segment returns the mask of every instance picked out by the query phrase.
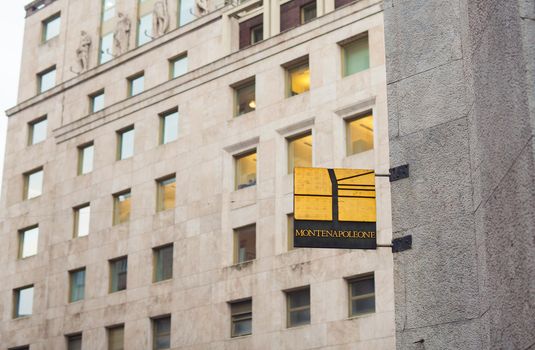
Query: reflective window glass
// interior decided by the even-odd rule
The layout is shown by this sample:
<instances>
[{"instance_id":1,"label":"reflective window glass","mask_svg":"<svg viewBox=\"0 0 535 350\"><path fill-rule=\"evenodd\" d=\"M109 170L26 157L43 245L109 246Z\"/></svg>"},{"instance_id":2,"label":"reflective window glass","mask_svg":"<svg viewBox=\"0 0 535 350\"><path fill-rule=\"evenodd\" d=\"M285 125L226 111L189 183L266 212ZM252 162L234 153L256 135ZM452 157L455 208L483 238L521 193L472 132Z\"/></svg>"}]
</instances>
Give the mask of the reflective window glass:
<instances>
[{"instance_id":1,"label":"reflective window glass","mask_svg":"<svg viewBox=\"0 0 535 350\"><path fill-rule=\"evenodd\" d=\"M348 120L346 127L347 133L346 137L347 141L347 154L350 155L359 153L370 150L374 149L373 120L373 115L365 115L357 118Z\"/></svg>"},{"instance_id":2,"label":"reflective window glass","mask_svg":"<svg viewBox=\"0 0 535 350\"><path fill-rule=\"evenodd\" d=\"M174 111L169 113L163 114L160 117L161 129L161 133L160 144L166 144L173 141L177 139L178 135L178 126L179 114L178 109Z\"/></svg>"},{"instance_id":3,"label":"reflective window glass","mask_svg":"<svg viewBox=\"0 0 535 350\"><path fill-rule=\"evenodd\" d=\"M154 272L153 281L157 282L173 278L173 245L169 245L164 247L154 248L153 250L154 268Z\"/></svg>"},{"instance_id":4,"label":"reflective window glass","mask_svg":"<svg viewBox=\"0 0 535 350\"><path fill-rule=\"evenodd\" d=\"M256 150L251 153L240 155L235 157L236 165L236 169L235 188L236 190L256 185L256 175L257 169L256 154Z\"/></svg>"},{"instance_id":5,"label":"reflective window glass","mask_svg":"<svg viewBox=\"0 0 535 350\"><path fill-rule=\"evenodd\" d=\"M19 288L14 291L15 301L14 316L15 318L27 316L32 315L33 304L34 288L32 285L27 287Z\"/></svg>"},{"instance_id":6,"label":"reflective window glass","mask_svg":"<svg viewBox=\"0 0 535 350\"><path fill-rule=\"evenodd\" d=\"M153 18L152 13L150 13L140 17L139 21L138 30L138 35L137 46L140 46L151 41L152 39L152 27L153 23L152 16Z\"/></svg>"},{"instance_id":7,"label":"reflective window glass","mask_svg":"<svg viewBox=\"0 0 535 350\"><path fill-rule=\"evenodd\" d=\"M369 55L368 36L350 42L342 46L343 52L343 75L346 76L368 69L370 64L369 59Z\"/></svg>"},{"instance_id":8,"label":"reflective window glass","mask_svg":"<svg viewBox=\"0 0 535 350\"><path fill-rule=\"evenodd\" d=\"M103 90L102 90L90 96L90 113L95 113L105 108L105 95Z\"/></svg>"},{"instance_id":9,"label":"reflective window glass","mask_svg":"<svg viewBox=\"0 0 535 350\"><path fill-rule=\"evenodd\" d=\"M85 291L85 268L69 272L70 278L70 286L69 301L72 302L78 301L84 299Z\"/></svg>"},{"instance_id":10,"label":"reflective window glass","mask_svg":"<svg viewBox=\"0 0 535 350\"><path fill-rule=\"evenodd\" d=\"M110 293L111 293L127 289L127 258L125 257L110 261L110 272L111 276L110 281Z\"/></svg>"},{"instance_id":11,"label":"reflective window glass","mask_svg":"<svg viewBox=\"0 0 535 350\"><path fill-rule=\"evenodd\" d=\"M126 159L132 157L134 153L134 127L118 132L119 139L118 150L118 160Z\"/></svg>"},{"instance_id":12,"label":"reflective window glass","mask_svg":"<svg viewBox=\"0 0 535 350\"><path fill-rule=\"evenodd\" d=\"M252 334L252 301L251 299L243 301L230 303L231 311L231 337L237 337Z\"/></svg>"},{"instance_id":13,"label":"reflective window glass","mask_svg":"<svg viewBox=\"0 0 535 350\"><path fill-rule=\"evenodd\" d=\"M349 316L355 316L363 314L375 312L375 298L374 275L369 275L349 280L348 279L349 291Z\"/></svg>"},{"instance_id":14,"label":"reflective window glass","mask_svg":"<svg viewBox=\"0 0 535 350\"><path fill-rule=\"evenodd\" d=\"M293 66L288 68L287 72L288 76L288 96L292 96L300 94L304 92L309 91L310 87L310 71L308 61L295 66Z\"/></svg>"},{"instance_id":15,"label":"reflective window glass","mask_svg":"<svg viewBox=\"0 0 535 350\"><path fill-rule=\"evenodd\" d=\"M113 32L105 34L101 37L100 42L99 63L102 64L107 62L114 58L112 54L113 50Z\"/></svg>"},{"instance_id":16,"label":"reflective window glass","mask_svg":"<svg viewBox=\"0 0 535 350\"><path fill-rule=\"evenodd\" d=\"M246 113L256 110L255 85L255 81L253 80L235 88L235 116L239 116Z\"/></svg>"},{"instance_id":17,"label":"reflective window glass","mask_svg":"<svg viewBox=\"0 0 535 350\"><path fill-rule=\"evenodd\" d=\"M56 70L55 66L43 72L38 74L39 86L39 90L38 88L39 93L42 93L54 87L56 82Z\"/></svg>"},{"instance_id":18,"label":"reflective window glass","mask_svg":"<svg viewBox=\"0 0 535 350\"><path fill-rule=\"evenodd\" d=\"M38 246L39 226L34 226L36 227L29 228L19 231L19 258L24 258L36 255L38 251Z\"/></svg>"},{"instance_id":19,"label":"reflective window glass","mask_svg":"<svg viewBox=\"0 0 535 350\"><path fill-rule=\"evenodd\" d=\"M310 288L308 287L299 290L287 292L287 327L293 327L308 324L310 324Z\"/></svg>"},{"instance_id":20,"label":"reflective window glass","mask_svg":"<svg viewBox=\"0 0 535 350\"><path fill-rule=\"evenodd\" d=\"M187 73L188 69L188 59L187 55L183 55L181 56L170 60L171 74L171 78L175 78L184 74Z\"/></svg>"},{"instance_id":21,"label":"reflective window glass","mask_svg":"<svg viewBox=\"0 0 535 350\"><path fill-rule=\"evenodd\" d=\"M75 335L71 335L67 337L67 350L82 350L82 334L79 334Z\"/></svg>"},{"instance_id":22,"label":"reflective window glass","mask_svg":"<svg viewBox=\"0 0 535 350\"><path fill-rule=\"evenodd\" d=\"M196 18L195 15L195 0L179 0L179 26L182 26L192 21Z\"/></svg>"},{"instance_id":23,"label":"reflective window glass","mask_svg":"<svg viewBox=\"0 0 535 350\"><path fill-rule=\"evenodd\" d=\"M129 96L134 96L144 91L144 75L142 74L128 79L129 89Z\"/></svg>"},{"instance_id":24,"label":"reflective window glass","mask_svg":"<svg viewBox=\"0 0 535 350\"><path fill-rule=\"evenodd\" d=\"M236 264L256 259L256 225L250 225L245 227L239 228L234 230L234 239L235 251L234 262Z\"/></svg>"},{"instance_id":25,"label":"reflective window glass","mask_svg":"<svg viewBox=\"0 0 535 350\"><path fill-rule=\"evenodd\" d=\"M127 192L123 192L119 194L114 195L114 219L113 221L114 225L122 223L129 221L130 217L131 207L131 193L129 189Z\"/></svg>"},{"instance_id":26,"label":"reflective window glass","mask_svg":"<svg viewBox=\"0 0 535 350\"><path fill-rule=\"evenodd\" d=\"M58 14L46 19L43 23L43 42L45 42L59 35L60 31L61 16Z\"/></svg>"},{"instance_id":27,"label":"reflective window glass","mask_svg":"<svg viewBox=\"0 0 535 350\"><path fill-rule=\"evenodd\" d=\"M81 175L86 174L92 172L93 168L94 150L94 144L88 144L83 146L79 147L79 151L78 156L79 156L78 165L78 174Z\"/></svg>"},{"instance_id":28,"label":"reflective window glass","mask_svg":"<svg viewBox=\"0 0 535 350\"><path fill-rule=\"evenodd\" d=\"M29 199L37 197L41 195L43 190L43 178L44 174L42 168L33 172L25 174L25 199Z\"/></svg>"},{"instance_id":29,"label":"reflective window glass","mask_svg":"<svg viewBox=\"0 0 535 350\"><path fill-rule=\"evenodd\" d=\"M89 235L90 213L90 205L88 204L74 209L74 237L81 237Z\"/></svg>"},{"instance_id":30,"label":"reflective window glass","mask_svg":"<svg viewBox=\"0 0 535 350\"><path fill-rule=\"evenodd\" d=\"M162 317L156 318L152 320L153 324L153 350L170 349L171 324L171 316Z\"/></svg>"},{"instance_id":31,"label":"reflective window glass","mask_svg":"<svg viewBox=\"0 0 535 350\"><path fill-rule=\"evenodd\" d=\"M158 201L157 210L160 211L175 208L176 186L176 179L173 175L173 177L164 179L158 181L158 194L157 203Z\"/></svg>"},{"instance_id":32,"label":"reflective window glass","mask_svg":"<svg viewBox=\"0 0 535 350\"><path fill-rule=\"evenodd\" d=\"M30 129L29 136L29 143L27 144L31 145L39 143L45 140L47 135L47 120L46 118L42 118L38 120L30 123L29 125Z\"/></svg>"},{"instance_id":33,"label":"reflective window glass","mask_svg":"<svg viewBox=\"0 0 535 350\"><path fill-rule=\"evenodd\" d=\"M312 167L312 135L310 134L300 136L288 139L288 172L289 174L293 173L295 167Z\"/></svg>"}]
</instances>

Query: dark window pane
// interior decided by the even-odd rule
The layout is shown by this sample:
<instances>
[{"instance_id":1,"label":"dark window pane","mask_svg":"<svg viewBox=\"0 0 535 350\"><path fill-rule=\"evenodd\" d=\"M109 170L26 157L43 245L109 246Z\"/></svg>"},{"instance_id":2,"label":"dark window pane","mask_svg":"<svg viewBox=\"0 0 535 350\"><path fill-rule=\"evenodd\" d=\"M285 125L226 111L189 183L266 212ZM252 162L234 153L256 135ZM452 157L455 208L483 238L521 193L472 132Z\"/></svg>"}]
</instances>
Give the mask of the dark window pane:
<instances>
[{"instance_id":1,"label":"dark window pane","mask_svg":"<svg viewBox=\"0 0 535 350\"><path fill-rule=\"evenodd\" d=\"M293 326L308 324L310 323L310 309L306 309L302 310L294 311L290 312L290 325Z\"/></svg>"},{"instance_id":2,"label":"dark window pane","mask_svg":"<svg viewBox=\"0 0 535 350\"><path fill-rule=\"evenodd\" d=\"M362 299L353 300L352 303L352 315L362 314L367 313L371 313L375 311L375 297L373 296L368 298Z\"/></svg>"},{"instance_id":3,"label":"dark window pane","mask_svg":"<svg viewBox=\"0 0 535 350\"><path fill-rule=\"evenodd\" d=\"M81 350L82 348L82 335L80 334L78 335L73 335L68 337L68 350Z\"/></svg>"},{"instance_id":4,"label":"dark window pane","mask_svg":"<svg viewBox=\"0 0 535 350\"><path fill-rule=\"evenodd\" d=\"M289 301L289 305L291 309L310 305L310 294L309 289L300 290L300 291L293 292L290 294Z\"/></svg>"}]
</instances>

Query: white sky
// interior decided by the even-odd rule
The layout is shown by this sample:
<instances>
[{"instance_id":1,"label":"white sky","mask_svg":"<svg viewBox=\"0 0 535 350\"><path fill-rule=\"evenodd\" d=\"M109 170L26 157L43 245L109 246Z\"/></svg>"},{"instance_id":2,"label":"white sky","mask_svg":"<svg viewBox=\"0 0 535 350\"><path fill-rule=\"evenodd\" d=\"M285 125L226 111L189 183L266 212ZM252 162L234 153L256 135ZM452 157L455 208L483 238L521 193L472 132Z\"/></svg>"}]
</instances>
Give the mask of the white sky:
<instances>
[{"instance_id":1,"label":"white sky","mask_svg":"<svg viewBox=\"0 0 535 350\"><path fill-rule=\"evenodd\" d=\"M0 60L0 184L2 179L5 148L7 121L4 111L16 105L22 45L25 13L24 9L24 5L32 1L28 0L10 0L8 1L2 1L0 15L0 45L2 52Z\"/></svg>"}]
</instances>

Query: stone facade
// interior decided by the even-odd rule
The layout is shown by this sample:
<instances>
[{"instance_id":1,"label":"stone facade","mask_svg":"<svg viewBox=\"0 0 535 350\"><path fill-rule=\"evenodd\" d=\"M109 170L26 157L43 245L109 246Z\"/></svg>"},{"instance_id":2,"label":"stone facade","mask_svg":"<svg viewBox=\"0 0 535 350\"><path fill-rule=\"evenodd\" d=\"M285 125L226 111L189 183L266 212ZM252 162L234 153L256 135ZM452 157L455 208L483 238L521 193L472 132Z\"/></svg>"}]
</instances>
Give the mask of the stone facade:
<instances>
[{"instance_id":1,"label":"stone facade","mask_svg":"<svg viewBox=\"0 0 535 350\"><path fill-rule=\"evenodd\" d=\"M288 250L286 216L292 212L292 177L287 170L287 138L307 130L313 132L313 166L328 167L372 168L379 174L387 174L390 166L382 1L360 0L334 10L334 1L318 1L318 19L279 34L276 2L267 0L261 8L254 8L249 16L264 14L264 41L238 51L238 15L248 3L236 7L213 4L211 12L182 27L172 26L167 34L135 49L135 35L131 35L130 51L104 64L97 66L100 7L87 1L58 0L50 2L27 17L18 105L7 112L9 116L4 181L2 185L0 240L0 281L0 342L2 349L29 344L31 350L66 349L65 335L82 332L84 349L106 349L106 327L125 323L125 350L151 349L151 317L171 314L171 345L173 349L391 349L395 347L393 255L388 247L364 251L313 249ZM374 150L346 157L345 118L372 109L375 121ZM376 312L348 319L348 288L346 278L371 272L375 275ZM340 42L368 31L370 69L342 78ZM287 329L285 290L308 285L311 291L311 325ZM285 98L285 71L281 65L308 54L311 73L310 92ZM229 302L249 297L253 300L253 335L231 339ZM388 245L392 239L389 178L377 177L378 244ZM233 228L256 223L256 259L248 263L233 265ZM234 155L253 148L257 150L257 186L234 191ZM233 119L233 84L253 76L256 80L256 111ZM174 242L174 274L171 280L152 284L152 248ZM175 173L177 180L176 208L156 213L156 179ZM179 106L179 138L170 144L158 145L159 113ZM128 288L124 291L108 293L110 259L128 255ZM32 316L13 319L13 289L32 284L35 290ZM128 188L132 189L132 211L130 222L112 226L113 194ZM37 224L39 228L38 255L17 260L19 229ZM23 173L40 166L44 168L44 191L40 197L23 201ZM131 125L135 127L134 157L116 161L116 131ZM86 270L85 300L68 303L68 271L84 266ZM91 203L90 235L73 239L73 208L84 203ZM92 37L88 71L78 75L72 71L82 29ZM93 141L95 149L94 171L77 176L78 146ZM47 141L27 146L28 122L44 115L48 117ZM41 21L61 12L61 35L44 43L40 41ZM36 96L36 73L56 65L56 87ZM187 51L188 73L170 81L168 59ZM144 70L144 93L127 98L127 77ZM89 114L89 95L104 88L106 108ZM130 1L122 0L116 6L131 19L135 30L136 6ZM177 13L176 2L169 1L169 13Z\"/></svg>"}]
</instances>

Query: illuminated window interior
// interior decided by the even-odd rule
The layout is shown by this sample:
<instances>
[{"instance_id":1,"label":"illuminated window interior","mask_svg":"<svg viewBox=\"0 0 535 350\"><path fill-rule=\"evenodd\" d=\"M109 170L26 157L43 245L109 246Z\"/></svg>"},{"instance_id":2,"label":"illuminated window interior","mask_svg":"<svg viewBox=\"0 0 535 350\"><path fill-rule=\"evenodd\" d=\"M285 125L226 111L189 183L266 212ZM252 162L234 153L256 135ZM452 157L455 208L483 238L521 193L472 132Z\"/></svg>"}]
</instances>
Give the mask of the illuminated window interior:
<instances>
[{"instance_id":1,"label":"illuminated window interior","mask_svg":"<svg viewBox=\"0 0 535 350\"><path fill-rule=\"evenodd\" d=\"M113 219L114 224L118 224L123 223L129 221L130 217L131 207L131 193L129 189L128 191L118 194L114 195L114 221Z\"/></svg>"},{"instance_id":2,"label":"illuminated window interior","mask_svg":"<svg viewBox=\"0 0 535 350\"><path fill-rule=\"evenodd\" d=\"M236 104L235 109L235 115L238 116L256 110L255 85L255 81L253 80L238 86L235 89L235 100Z\"/></svg>"},{"instance_id":3,"label":"illuminated window interior","mask_svg":"<svg viewBox=\"0 0 535 350\"><path fill-rule=\"evenodd\" d=\"M293 173L295 167L312 167L312 136L309 132L308 134L288 139L288 172L289 174Z\"/></svg>"},{"instance_id":4,"label":"illuminated window interior","mask_svg":"<svg viewBox=\"0 0 535 350\"><path fill-rule=\"evenodd\" d=\"M241 189L247 187L256 185L256 173L257 169L256 154L256 150L251 153L235 157L236 163L236 170L235 189Z\"/></svg>"},{"instance_id":5,"label":"illuminated window interior","mask_svg":"<svg viewBox=\"0 0 535 350\"><path fill-rule=\"evenodd\" d=\"M157 208L159 212L160 211L175 208L176 186L176 179L173 175L173 177L168 178L158 181L158 204Z\"/></svg>"},{"instance_id":6,"label":"illuminated window interior","mask_svg":"<svg viewBox=\"0 0 535 350\"><path fill-rule=\"evenodd\" d=\"M308 60L307 60L296 65L291 66L287 68L288 84L288 91L287 95L292 96L300 94L304 92L309 91L310 87L310 73L309 64Z\"/></svg>"},{"instance_id":7,"label":"illuminated window interior","mask_svg":"<svg viewBox=\"0 0 535 350\"><path fill-rule=\"evenodd\" d=\"M350 155L360 153L365 151L372 150L374 146L373 137L373 115L367 115L352 119L347 121L347 154Z\"/></svg>"}]
</instances>

